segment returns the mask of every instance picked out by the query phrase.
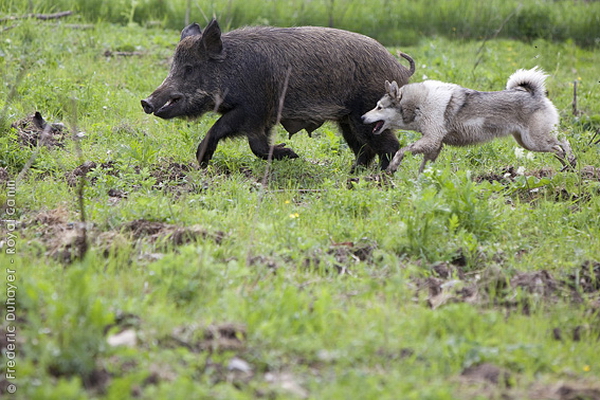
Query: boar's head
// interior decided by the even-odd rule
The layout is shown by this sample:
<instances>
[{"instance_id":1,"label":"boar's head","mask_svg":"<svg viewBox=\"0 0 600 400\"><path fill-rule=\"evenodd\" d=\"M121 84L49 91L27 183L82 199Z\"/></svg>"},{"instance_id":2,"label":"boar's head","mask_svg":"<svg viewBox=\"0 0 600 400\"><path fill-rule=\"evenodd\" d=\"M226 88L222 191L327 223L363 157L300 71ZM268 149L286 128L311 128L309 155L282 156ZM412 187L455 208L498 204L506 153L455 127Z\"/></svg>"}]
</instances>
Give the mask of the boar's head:
<instances>
[{"instance_id":1,"label":"boar's head","mask_svg":"<svg viewBox=\"0 0 600 400\"><path fill-rule=\"evenodd\" d=\"M168 75L161 85L147 98L141 101L144 111L149 114L153 113L160 118L168 119L181 116L198 117L204 113L215 108L217 101L222 95L218 86L219 78L219 66L223 58L223 48L220 29L216 21L212 19L203 32L198 24L194 23L183 29L180 41L176 49L172 64Z\"/></svg>"}]
</instances>

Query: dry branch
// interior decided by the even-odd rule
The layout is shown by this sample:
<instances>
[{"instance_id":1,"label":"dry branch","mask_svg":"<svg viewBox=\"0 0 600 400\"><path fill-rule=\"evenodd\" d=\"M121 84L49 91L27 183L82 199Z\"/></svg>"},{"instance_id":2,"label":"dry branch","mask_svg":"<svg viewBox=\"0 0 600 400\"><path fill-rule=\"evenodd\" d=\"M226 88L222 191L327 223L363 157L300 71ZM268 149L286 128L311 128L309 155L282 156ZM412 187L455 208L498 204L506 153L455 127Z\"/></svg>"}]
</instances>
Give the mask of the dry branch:
<instances>
[{"instance_id":1,"label":"dry branch","mask_svg":"<svg viewBox=\"0 0 600 400\"><path fill-rule=\"evenodd\" d=\"M16 20L25 19L30 19L48 20L57 19L69 16L73 14L73 11L62 11L64 12L59 12L51 14L43 14L35 13L18 16L13 16L0 19L0 22L12 21Z\"/></svg>"}]
</instances>

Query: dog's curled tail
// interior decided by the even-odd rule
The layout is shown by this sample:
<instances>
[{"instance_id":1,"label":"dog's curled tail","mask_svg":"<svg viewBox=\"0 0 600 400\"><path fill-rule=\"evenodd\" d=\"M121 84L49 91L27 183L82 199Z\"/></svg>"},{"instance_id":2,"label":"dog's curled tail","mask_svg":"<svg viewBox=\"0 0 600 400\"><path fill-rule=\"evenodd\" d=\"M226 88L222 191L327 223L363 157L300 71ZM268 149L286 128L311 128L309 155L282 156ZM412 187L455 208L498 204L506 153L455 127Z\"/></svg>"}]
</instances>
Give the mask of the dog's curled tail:
<instances>
[{"instance_id":1,"label":"dog's curled tail","mask_svg":"<svg viewBox=\"0 0 600 400\"><path fill-rule=\"evenodd\" d=\"M546 96L545 80L549 76L540 69L537 66L529 70L520 69L511 75L507 83L507 90L516 89L520 89L528 91L534 96Z\"/></svg>"}]
</instances>

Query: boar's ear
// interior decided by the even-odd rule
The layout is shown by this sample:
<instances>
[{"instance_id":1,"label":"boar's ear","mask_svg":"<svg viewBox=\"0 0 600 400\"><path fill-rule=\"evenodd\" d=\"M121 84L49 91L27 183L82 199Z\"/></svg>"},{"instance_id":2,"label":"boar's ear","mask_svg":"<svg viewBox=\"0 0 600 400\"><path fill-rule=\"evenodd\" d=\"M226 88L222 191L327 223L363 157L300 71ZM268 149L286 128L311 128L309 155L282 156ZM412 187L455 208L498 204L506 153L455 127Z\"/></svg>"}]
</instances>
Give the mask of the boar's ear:
<instances>
[{"instance_id":1,"label":"boar's ear","mask_svg":"<svg viewBox=\"0 0 600 400\"><path fill-rule=\"evenodd\" d=\"M181 33L181 37L180 40L182 40L187 37L190 36L196 36L201 34L201 30L200 26L196 23L192 23L183 29Z\"/></svg>"},{"instance_id":2,"label":"boar's ear","mask_svg":"<svg viewBox=\"0 0 600 400\"><path fill-rule=\"evenodd\" d=\"M214 18L207 26L203 32L201 40L203 44L205 49L210 57L214 58L218 58L221 52L223 47L221 37L221 31L217 22Z\"/></svg>"}]
</instances>

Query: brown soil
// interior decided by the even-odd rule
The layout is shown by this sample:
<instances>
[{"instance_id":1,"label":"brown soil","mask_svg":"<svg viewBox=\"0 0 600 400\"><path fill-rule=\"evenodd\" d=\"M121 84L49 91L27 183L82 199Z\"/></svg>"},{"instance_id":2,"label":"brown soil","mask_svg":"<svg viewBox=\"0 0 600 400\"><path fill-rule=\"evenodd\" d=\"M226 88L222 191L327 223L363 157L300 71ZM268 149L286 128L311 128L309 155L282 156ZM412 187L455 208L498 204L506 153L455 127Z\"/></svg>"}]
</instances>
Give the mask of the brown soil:
<instances>
[{"instance_id":1,"label":"brown soil","mask_svg":"<svg viewBox=\"0 0 600 400\"><path fill-rule=\"evenodd\" d=\"M147 240L151 243L156 243L160 246L179 246L199 240L210 239L219 245L225 237L225 233L218 231L210 232L199 226L184 227L165 223L140 219L125 224L119 229L102 232L92 224L88 223L84 225L80 222L74 221L66 209L59 208L52 210L42 211L23 222L18 228L31 230L33 236L40 244L46 255L68 264L81 257L90 245L102 250L105 256L109 254L111 245L115 242L127 241L127 235L136 240Z\"/></svg>"},{"instance_id":2,"label":"brown soil","mask_svg":"<svg viewBox=\"0 0 600 400\"><path fill-rule=\"evenodd\" d=\"M171 335L161 340L161 344L167 347L184 347L193 352L210 351L216 351L220 352L227 351L240 351L245 348L246 334L246 328L243 324L235 323L218 323L203 328L193 325L176 327Z\"/></svg>"},{"instance_id":3,"label":"brown soil","mask_svg":"<svg viewBox=\"0 0 600 400\"><path fill-rule=\"evenodd\" d=\"M372 253L377 248L377 244L373 242L363 242L359 243L349 242L331 243L330 248L325 253L320 249L314 250L305 259L303 264L306 268L311 267L317 269L322 269L326 273L333 272L330 267L333 267L335 272L342 274L352 274L351 269L357 262L365 262L369 265L373 260Z\"/></svg>"},{"instance_id":4,"label":"brown soil","mask_svg":"<svg viewBox=\"0 0 600 400\"><path fill-rule=\"evenodd\" d=\"M196 225L188 227L182 227L170 224L142 219L138 219L127 223L122 226L122 230L131 234L134 239L139 239L146 238L153 242L166 242L175 246L187 244L200 239L212 239L219 245L225 236L225 233L218 231L210 233L203 228Z\"/></svg>"},{"instance_id":5,"label":"brown soil","mask_svg":"<svg viewBox=\"0 0 600 400\"><path fill-rule=\"evenodd\" d=\"M490 363L482 363L484 364L475 365L464 369L460 376L467 382L486 383L496 385L500 384L506 387L510 386L510 373Z\"/></svg>"}]
</instances>

